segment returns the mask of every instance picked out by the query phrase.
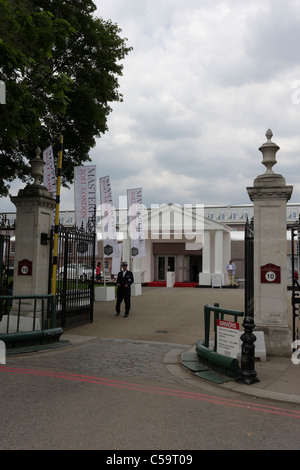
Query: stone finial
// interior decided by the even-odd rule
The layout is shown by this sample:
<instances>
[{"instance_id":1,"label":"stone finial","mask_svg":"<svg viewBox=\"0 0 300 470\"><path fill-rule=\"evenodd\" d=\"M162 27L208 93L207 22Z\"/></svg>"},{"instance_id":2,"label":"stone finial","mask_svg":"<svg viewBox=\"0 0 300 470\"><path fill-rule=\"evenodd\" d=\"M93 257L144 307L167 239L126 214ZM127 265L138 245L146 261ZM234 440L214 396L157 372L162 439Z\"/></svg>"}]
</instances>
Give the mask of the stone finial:
<instances>
[{"instance_id":1,"label":"stone finial","mask_svg":"<svg viewBox=\"0 0 300 470\"><path fill-rule=\"evenodd\" d=\"M272 129L268 129L265 135L266 135L268 141L272 141L271 140L273 136L273 134L271 130Z\"/></svg>"},{"instance_id":2,"label":"stone finial","mask_svg":"<svg viewBox=\"0 0 300 470\"><path fill-rule=\"evenodd\" d=\"M273 142L272 141L273 134L271 130L272 129L268 129L266 133L267 141L258 149L262 152L263 156L262 164L266 166L266 170L265 175L274 175L274 173L272 167L277 163L276 158L276 152L281 148Z\"/></svg>"},{"instance_id":3,"label":"stone finial","mask_svg":"<svg viewBox=\"0 0 300 470\"><path fill-rule=\"evenodd\" d=\"M32 186L41 185L41 180L43 177L43 168L45 164L45 162L40 158L41 150L38 146L35 151L36 156L31 161L30 159L31 169L31 174L34 179Z\"/></svg>"}]
</instances>

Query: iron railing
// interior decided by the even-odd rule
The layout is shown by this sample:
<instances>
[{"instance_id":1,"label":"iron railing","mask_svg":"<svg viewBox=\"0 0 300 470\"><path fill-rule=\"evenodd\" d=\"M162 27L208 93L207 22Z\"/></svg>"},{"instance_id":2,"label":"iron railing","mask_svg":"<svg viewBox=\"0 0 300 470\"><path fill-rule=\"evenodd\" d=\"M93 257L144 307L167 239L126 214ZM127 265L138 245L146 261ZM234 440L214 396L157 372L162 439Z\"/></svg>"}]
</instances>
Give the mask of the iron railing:
<instances>
[{"instance_id":1,"label":"iron railing","mask_svg":"<svg viewBox=\"0 0 300 470\"><path fill-rule=\"evenodd\" d=\"M55 295L30 295L26 296L14 295L0 295L0 328L2 320L5 324L5 331L1 332L5 334L12 333L19 333L22 329L22 324L21 326L22 319L26 318L28 325L27 323L26 331L35 331L39 330L42 331L47 329L56 327L55 304ZM31 316L24 316L24 309L22 313L22 308L26 302L28 306L29 301L32 301L32 307Z\"/></svg>"},{"instance_id":2,"label":"iron railing","mask_svg":"<svg viewBox=\"0 0 300 470\"><path fill-rule=\"evenodd\" d=\"M244 317L244 312L233 310L228 309L220 308L218 303L215 303L214 306L204 305L204 320L205 336L204 343L205 347L209 348L209 342L211 319L211 313L214 313L214 318L213 322L214 330L214 349L216 352L217 346L217 320L219 319L223 320L225 315L234 316L234 322L237 322L238 317Z\"/></svg>"}]
</instances>

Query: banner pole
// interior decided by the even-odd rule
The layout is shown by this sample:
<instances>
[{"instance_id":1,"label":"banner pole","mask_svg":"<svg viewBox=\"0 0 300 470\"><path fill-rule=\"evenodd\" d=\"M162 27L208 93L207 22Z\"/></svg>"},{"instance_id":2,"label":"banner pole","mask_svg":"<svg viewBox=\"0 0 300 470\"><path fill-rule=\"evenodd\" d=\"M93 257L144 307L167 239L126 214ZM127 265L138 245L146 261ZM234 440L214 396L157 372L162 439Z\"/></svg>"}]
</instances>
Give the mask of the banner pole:
<instances>
[{"instance_id":1,"label":"banner pole","mask_svg":"<svg viewBox=\"0 0 300 470\"><path fill-rule=\"evenodd\" d=\"M103 220L104 222L103 214L102 187L101 178L99 179L100 191L100 197L101 215L102 219L101 220L102 241L102 253L103 267L102 265L103 271L103 282L104 282L103 286L106 287L105 268L104 246L104 233Z\"/></svg>"},{"instance_id":2,"label":"banner pole","mask_svg":"<svg viewBox=\"0 0 300 470\"><path fill-rule=\"evenodd\" d=\"M54 241L53 253L52 274L52 287L51 291L52 295L56 295L56 285L57 269L58 239L59 217L60 195L62 168L63 143L63 137L61 134L59 141L58 165L57 174L56 202L55 217Z\"/></svg>"},{"instance_id":3,"label":"banner pole","mask_svg":"<svg viewBox=\"0 0 300 470\"><path fill-rule=\"evenodd\" d=\"M132 271L132 258L131 253L132 255L131 248L131 240L129 228L129 218L128 216L130 212L129 192L129 190L128 189L127 192L127 209L126 228L126 236L129 249L127 250L128 254L129 262L129 270Z\"/></svg>"}]
</instances>

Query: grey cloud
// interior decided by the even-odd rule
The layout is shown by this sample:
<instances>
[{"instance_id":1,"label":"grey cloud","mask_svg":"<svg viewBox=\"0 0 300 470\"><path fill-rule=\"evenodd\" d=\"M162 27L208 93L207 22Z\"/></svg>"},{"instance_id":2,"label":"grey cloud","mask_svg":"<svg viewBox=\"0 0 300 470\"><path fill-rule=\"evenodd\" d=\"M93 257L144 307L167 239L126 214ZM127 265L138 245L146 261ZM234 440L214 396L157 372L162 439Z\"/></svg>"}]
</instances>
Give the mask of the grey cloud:
<instances>
[{"instance_id":1,"label":"grey cloud","mask_svg":"<svg viewBox=\"0 0 300 470\"><path fill-rule=\"evenodd\" d=\"M288 184L294 184L293 200L300 202L300 187L296 169L299 165L300 149L299 127L300 121L300 104L292 103L293 83L300 78L298 46L300 38L300 6L297 0L252 0L248 2L236 0L133 0L94 0L99 8L97 14L118 24L133 50L124 61L123 76L120 80L120 91L124 96L124 102L116 105L108 123L109 130L97 143L90 155L98 170L98 177L110 175L114 197L125 194L127 188L142 187L146 204L167 202L180 203L231 204L250 203L245 186L252 186L254 178L264 171L258 147L265 141L265 132L270 127L274 134L273 140L282 148L278 153L278 163L274 169L284 176ZM65 197L70 205L73 199Z\"/></svg>"}]
</instances>

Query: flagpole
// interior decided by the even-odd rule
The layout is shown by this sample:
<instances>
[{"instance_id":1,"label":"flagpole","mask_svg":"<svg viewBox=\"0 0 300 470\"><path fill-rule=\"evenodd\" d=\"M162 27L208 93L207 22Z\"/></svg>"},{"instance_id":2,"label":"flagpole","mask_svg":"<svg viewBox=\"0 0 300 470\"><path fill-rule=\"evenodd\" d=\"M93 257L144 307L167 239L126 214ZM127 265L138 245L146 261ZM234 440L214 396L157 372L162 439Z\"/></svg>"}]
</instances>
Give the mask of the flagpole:
<instances>
[{"instance_id":1,"label":"flagpole","mask_svg":"<svg viewBox=\"0 0 300 470\"><path fill-rule=\"evenodd\" d=\"M56 196L55 222L54 237L53 260L52 273L52 287L51 291L52 295L56 295L56 285L57 265L58 243L58 239L59 217L60 193L61 182L62 166L63 142L63 137L64 136L60 135L59 144L57 181Z\"/></svg>"},{"instance_id":2,"label":"flagpole","mask_svg":"<svg viewBox=\"0 0 300 470\"><path fill-rule=\"evenodd\" d=\"M105 271L105 267L104 248L104 238L103 215L103 210L102 191L101 182L101 178L99 179L100 187L100 198L101 214L102 218L101 222L102 236L102 251L103 269L103 274L104 282L103 286L105 287L106 286Z\"/></svg>"},{"instance_id":3,"label":"flagpole","mask_svg":"<svg viewBox=\"0 0 300 470\"><path fill-rule=\"evenodd\" d=\"M104 251L104 245L103 230L102 231L102 248L103 264L103 268L104 284L104 288L106 285L106 281L105 270L105 266Z\"/></svg>"},{"instance_id":4,"label":"flagpole","mask_svg":"<svg viewBox=\"0 0 300 470\"><path fill-rule=\"evenodd\" d=\"M126 234L128 246L129 247L127 251L128 252L129 260L129 270L132 271L132 265L131 246L131 241L129 227L129 219L128 215L130 207L129 200L129 190L127 190L127 208L126 227Z\"/></svg>"}]
</instances>

